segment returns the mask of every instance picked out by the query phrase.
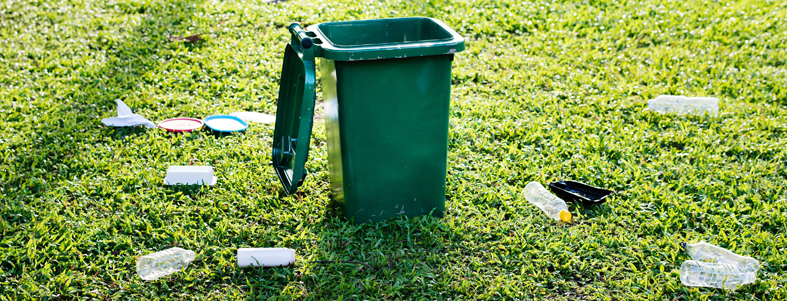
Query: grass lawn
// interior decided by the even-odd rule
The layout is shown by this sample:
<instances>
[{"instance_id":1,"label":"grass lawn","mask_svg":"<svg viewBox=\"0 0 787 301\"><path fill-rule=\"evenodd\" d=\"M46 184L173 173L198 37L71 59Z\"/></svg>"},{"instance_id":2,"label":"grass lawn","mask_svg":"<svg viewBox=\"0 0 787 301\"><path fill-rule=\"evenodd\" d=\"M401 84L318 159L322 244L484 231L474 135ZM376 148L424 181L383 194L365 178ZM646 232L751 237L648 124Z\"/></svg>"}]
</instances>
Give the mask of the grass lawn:
<instances>
[{"instance_id":1,"label":"grass lawn","mask_svg":"<svg viewBox=\"0 0 787 301\"><path fill-rule=\"evenodd\" d=\"M324 299L697 300L787 300L787 189L787 1L583 1L579 2L461 1L228 1L89 0L33 1L2 0L0 8L0 300L191 300ZM115 115L115 98L154 122L177 116L200 117L242 110L275 113L283 48L290 38L285 26L294 20L306 23L426 15L442 20L466 38L467 49L456 56L454 65L445 217L398 218L375 224L356 225L343 219L330 200L324 122L316 119L308 168L312 173L296 195L286 197L269 163L274 126L254 124L245 133L219 138L206 131L180 135L144 128L107 128L99 120ZM689 257L679 250L679 242L703 240L762 261L758 281L734 292L682 286L677 269ZM544 183L569 178L620 192L605 204L588 207L569 204L576 221L566 225L550 220L522 197L522 189L530 180ZM134 270L137 257L174 246L194 250L198 257L187 270L152 282L141 281ZM661 94L719 97L719 116L660 115L646 110L647 100ZM238 247L288 247L298 250L294 268L237 269L235 254ZM168 165L214 165L220 183L212 187L166 187L161 184ZM167 39L200 33L204 39L193 43ZM311 261L357 261L369 264L319 263Z\"/></svg>"}]
</instances>

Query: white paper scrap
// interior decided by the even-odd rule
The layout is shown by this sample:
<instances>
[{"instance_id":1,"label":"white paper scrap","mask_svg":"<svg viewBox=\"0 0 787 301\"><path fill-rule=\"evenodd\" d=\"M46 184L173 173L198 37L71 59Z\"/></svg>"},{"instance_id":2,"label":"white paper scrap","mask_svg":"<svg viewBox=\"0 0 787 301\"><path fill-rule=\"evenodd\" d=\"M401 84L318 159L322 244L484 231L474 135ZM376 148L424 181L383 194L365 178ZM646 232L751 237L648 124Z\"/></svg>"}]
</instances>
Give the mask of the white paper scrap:
<instances>
[{"instance_id":1,"label":"white paper scrap","mask_svg":"<svg viewBox=\"0 0 787 301\"><path fill-rule=\"evenodd\" d=\"M123 127L141 125L147 126L149 128L156 128L155 124L138 114L134 114L131 110L122 100L116 99L118 116L116 117L106 118L101 120L106 126Z\"/></svg>"}]
</instances>

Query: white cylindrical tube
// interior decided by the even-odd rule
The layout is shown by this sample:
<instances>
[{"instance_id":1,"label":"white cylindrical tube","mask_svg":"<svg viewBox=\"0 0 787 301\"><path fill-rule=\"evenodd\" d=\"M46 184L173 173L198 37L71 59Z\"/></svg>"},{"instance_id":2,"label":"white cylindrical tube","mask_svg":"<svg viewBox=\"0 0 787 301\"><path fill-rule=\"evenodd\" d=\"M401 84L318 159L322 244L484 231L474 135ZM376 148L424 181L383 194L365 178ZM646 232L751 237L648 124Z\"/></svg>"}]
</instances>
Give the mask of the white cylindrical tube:
<instances>
[{"instance_id":1,"label":"white cylindrical tube","mask_svg":"<svg viewBox=\"0 0 787 301\"><path fill-rule=\"evenodd\" d=\"M286 248L239 248L237 252L238 266L241 267L257 266L268 267L285 266L294 264L295 260L295 250Z\"/></svg>"}]
</instances>

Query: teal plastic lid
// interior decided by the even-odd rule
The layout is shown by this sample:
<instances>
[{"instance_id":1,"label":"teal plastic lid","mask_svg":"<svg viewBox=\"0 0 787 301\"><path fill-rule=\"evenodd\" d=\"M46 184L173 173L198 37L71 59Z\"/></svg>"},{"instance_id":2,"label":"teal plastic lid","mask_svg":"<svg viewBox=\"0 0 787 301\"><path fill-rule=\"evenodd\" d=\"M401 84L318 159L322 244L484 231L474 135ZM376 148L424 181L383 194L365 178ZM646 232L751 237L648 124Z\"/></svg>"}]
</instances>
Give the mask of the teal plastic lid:
<instances>
[{"instance_id":1,"label":"teal plastic lid","mask_svg":"<svg viewBox=\"0 0 787 301\"><path fill-rule=\"evenodd\" d=\"M287 194L295 193L307 174L305 163L307 159L313 124L313 116L315 100L315 68L313 47L307 42L302 42L310 47L304 47L301 40L297 39L297 33L304 33L297 24L292 24L290 30L293 34L293 42L286 45L281 74L279 96L278 100L272 152L272 164Z\"/></svg>"}]
</instances>

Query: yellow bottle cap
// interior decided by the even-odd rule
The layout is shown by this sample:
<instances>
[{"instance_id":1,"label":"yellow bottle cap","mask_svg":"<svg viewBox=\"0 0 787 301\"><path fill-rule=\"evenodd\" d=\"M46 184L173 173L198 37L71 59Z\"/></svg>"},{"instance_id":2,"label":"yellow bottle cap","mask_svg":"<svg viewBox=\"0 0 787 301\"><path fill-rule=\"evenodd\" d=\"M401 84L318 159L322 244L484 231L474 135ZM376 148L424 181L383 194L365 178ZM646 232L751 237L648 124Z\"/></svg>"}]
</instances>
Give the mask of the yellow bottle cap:
<instances>
[{"instance_id":1,"label":"yellow bottle cap","mask_svg":"<svg viewBox=\"0 0 787 301\"><path fill-rule=\"evenodd\" d=\"M572 214L566 210L561 210L559 213L559 217L562 221L566 222L570 222L572 218Z\"/></svg>"}]
</instances>

